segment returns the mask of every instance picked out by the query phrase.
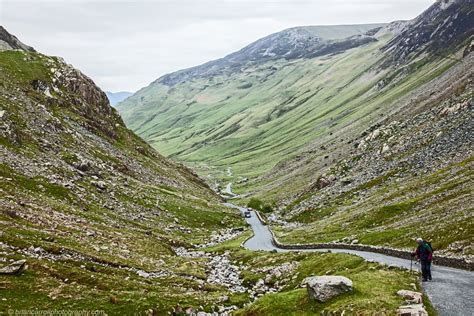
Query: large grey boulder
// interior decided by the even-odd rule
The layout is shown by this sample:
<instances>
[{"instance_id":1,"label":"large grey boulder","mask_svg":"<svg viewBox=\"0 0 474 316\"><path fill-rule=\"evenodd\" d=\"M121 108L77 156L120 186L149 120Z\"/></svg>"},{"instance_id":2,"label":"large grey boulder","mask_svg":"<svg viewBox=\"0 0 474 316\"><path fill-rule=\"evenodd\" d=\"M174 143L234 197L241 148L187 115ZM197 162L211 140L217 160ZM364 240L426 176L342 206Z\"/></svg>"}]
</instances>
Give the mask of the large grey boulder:
<instances>
[{"instance_id":1,"label":"large grey boulder","mask_svg":"<svg viewBox=\"0 0 474 316\"><path fill-rule=\"evenodd\" d=\"M0 274L19 274L23 272L26 268L26 260L21 260L11 263L11 264L0 269Z\"/></svg>"},{"instance_id":2,"label":"large grey boulder","mask_svg":"<svg viewBox=\"0 0 474 316\"><path fill-rule=\"evenodd\" d=\"M325 302L331 299L344 293L349 292L353 290L353 284L351 280L345 277L341 276L316 276L314 277L309 277L304 280L308 293L308 295L311 300L315 300L319 302Z\"/></svg>"}]
</instances>

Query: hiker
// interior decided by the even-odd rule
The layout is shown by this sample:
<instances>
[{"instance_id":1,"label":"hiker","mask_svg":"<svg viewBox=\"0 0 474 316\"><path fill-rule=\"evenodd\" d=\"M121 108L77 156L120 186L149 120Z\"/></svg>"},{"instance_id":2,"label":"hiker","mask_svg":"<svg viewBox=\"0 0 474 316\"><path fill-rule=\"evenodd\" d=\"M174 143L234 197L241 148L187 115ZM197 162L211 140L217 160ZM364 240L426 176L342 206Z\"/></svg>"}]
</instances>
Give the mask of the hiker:
<instances>
[{"instance_id":1,"label":"hiker","mask_svg":"<svg viewBox=\"0 0 474 316\"><path fill-rule=\"evenodd\" d=\"M425 281L432 280L431 273L431 263L433 254L433 250L431 245L430 243L425 241L421 238L417 238L416 241L418 245L416 251L412 253L412 256L416 256L419 261L421 265L422 273L422 281Z\"/></svg>"}]
</instances>

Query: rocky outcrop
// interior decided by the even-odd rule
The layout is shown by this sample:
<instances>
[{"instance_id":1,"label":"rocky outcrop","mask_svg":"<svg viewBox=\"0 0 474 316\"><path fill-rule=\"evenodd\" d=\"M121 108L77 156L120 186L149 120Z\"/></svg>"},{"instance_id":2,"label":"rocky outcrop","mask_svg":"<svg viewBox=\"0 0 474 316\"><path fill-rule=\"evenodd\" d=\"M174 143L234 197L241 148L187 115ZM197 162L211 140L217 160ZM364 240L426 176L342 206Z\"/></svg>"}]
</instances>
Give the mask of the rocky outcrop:
<instances>
[{"instance_id":1,"label":"rocky outcrop","mask_svg":"<svg viewBox=\"0 0 474 316\"><path fill-rule=\"evenodd\" d=\"M333 298L342 294L353 290L353 284L351 280L345 277L341 276L317 276L315 277L310 277L306 278L303 282L306 286L308 293L309 299L317 301L323 303L328 301Z\"/></svg>"},{"instance_id":2,"label":"rocky outcrop","mask_svg":"<svg viewBox=\"0 0 474 316\"><path fill-rule=\"evenodd\" d=\"M463 58L467 57L473 50L474 52L474 38L466 47L463 53Z\"/></svg>"},{"instance_id":3,"label":"rocky outcrop","mask_svg":"<svg viewBox=\"0 0 474 316\"><path fill-rule=\"evenodd\" d=\"M26 260L20 260L12 263L7 266L0 268L0 274L21 274L26 268Z\"/></svg>"},{"instance_id":4,"label":"rocky outcrop","mask_svg":"<svg viewBox=\"0 0 474 316\"><path fill-rule=\"evenodd\" d=\"M396 64L401 64L423 53L428 53L436 55L438 57L445 57L445 52L455 47L474 34L474 13L472 0L439 0L422 14L408 24L401 33L389 42L383 49L389 53L389 62Z\"/></svg>"}]
</instances>

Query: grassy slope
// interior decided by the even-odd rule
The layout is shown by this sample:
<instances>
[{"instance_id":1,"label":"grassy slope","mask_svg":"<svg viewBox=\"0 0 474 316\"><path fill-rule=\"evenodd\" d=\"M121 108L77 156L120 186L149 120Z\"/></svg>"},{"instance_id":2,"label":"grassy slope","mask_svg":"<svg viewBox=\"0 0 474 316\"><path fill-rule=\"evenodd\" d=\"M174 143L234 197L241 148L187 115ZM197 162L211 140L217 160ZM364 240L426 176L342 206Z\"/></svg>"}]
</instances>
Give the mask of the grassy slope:
<instances>
[{"instance_id":1,"label":"grassy slope","mask_svg":"<svg viewBox=\"0 0 474 316\"><path fill-rule=\"evenodd\" d=\"M323 164L316 164L304 166L299 165L299 170L294 167L289 171L284 168L279 170L278 166L266 174L263 182L259 180L244 186L243 190L250 191L268 201L277 201L299 192L310 184L329 167L338 161L344 158L344 150L339 151L333 147L341 146L346 152L351 150L352 145L334 143L337 137L347 141L354 140L355 136L363 133L370 126L398 111L399 105L409 99L413 91L441 74L453 65L452 60L442 60L418 66L414 65L411 73L393 86L383 90L373 88L356 98L347 97L347 101L334 117L338 119L328 119L328 126L324 129L316 128L320 133L304 150L296 155L292 154L287 155L283 160L279 161L280 165L297 160L301 156L315 154L320 157L324 156L327 161ZM327 150L314 144L319 144L325 148L331 146L333 150ZM386 79L390 75L379 78Z\"/></svg>"},{"instance_id":2,"label":"grassy slope","mask_svg":"<svg viewBox=\"0 0 474 316\"><path fill-rule=\"evenodd\" d=\"M450 59L425 65L421 63L412 65L410 75L396 86L381 90L373 87L382 80L391 77L383 71L376 73L369 70L381 57L379 49L389 38L383 38L380 42L351 50L343 54L293 62L281 61L263 65L240 74L188 81L171 88L155 83L144 89L119 106L119 110L127 125L164 154L192 165L204 175L209 172L208 166L212 167L210 173L226 180L222 172L231 165L235 176L249 177L256 180L235 189L262 196L268 200L274 201L294 194L313 180L306 172L279 174L270 174L264 179L255 179L271 170L276 164L295 158L312 142L344 129L353 134L364 131L370 123L391 111L393 102L441 73L453 64ZM252 83L252 88L238 89L245 83Z\"/></svg>"},{"instance_id":3,"label":"grassy slope","mask_svg":"<svg viewBox=\"0 0 474 316\"><path fill-rule=\"evenodd\" d=\"M174 256L171 245L189 245L206 241L212 231L243 224L236 212L223 207L219 198L185 168L167 161L125 127L117 113L101 103L88 104L84 97L54 80L54 68L63 74L71 71L62 61L35 53L7 51L0 53L0 109L2 113L0 133L0 255L2 265L10 260L24 258L28 260L29 269L22 276L0 276L0 312L12 308L28 308L49 309L53 308L102 309L113 314L139 312L153 308L165 312L181 301L197 306L209 304L226 290L220 287L198 288L198 280L190 280L193 274L203 278L202 264L198 264L192 271L188 269L191 260ZM149 271L170 271L174 276L150 280L118 266ZM32 88L32 80L40 80L51 87L56 86L58 91L50 90L52 98ZM94 111L103 105L101 117L89 118L81 115L79 111ZM79 160L89 161L89 170L79 172L75 166ZM104 181L107 189L101 191L92 183L99 180ZM98 88L82 81L90 93ZM30 247L42 247L39 258ZM195 288L194 292L183 292L186 287ZM56 260L47 260L44 256L52 256Z\"/></svg>"},{"instance_id":4,"label":"grassy slope","mask_svg":"<svg viewBox=\"0 0 474 316\"><path fill-rule=\"evenodd\" d=\"M252 194L269 203L287 203L299 196L289 207L299 207L299 212L307 210L298 216L288 215L287 219L311 224L293 232L281 231L284 240L309 242L338 239L352 234L359 236L363 243L409 247L413 236L423 235L433 240L440 249L448 249L451 255L463 248L466 255L473 251L467 246L472 239L469 216L469 193L464 184L472 178L468 163L459 177L451 177L452 170L459 170L459 160L444 166L448 171L442 176L434 170L429 171L430 177L441 179L448 177L452 187L441 188L435 183L426 183L426 179L409 177L378 186L369 192L364 188L353 193L353 198L344 194L345 188L324 200L323 206L316 204L304 206L305 198L300 199L301 189L309 187L323 174L340 165L344 159L360 159L354 148L359 136L370 127L386 119L393 119L399 111L417 112L424 100L437 104L426 91L431 82L457 65L456 58L419 58L402 67L374 72L372 67L383 57L379 49L390 38L386 37L374 43L333 56L288 62L282 61L262 65L255 69L247 69L243 73L189 81L170 88L154 83L131 98L119 108L127 124L134 130L166 155L188 163L205 175L218 178L224 183L231 181L236 182L238 176L251 178L248 183L234 184L233 191ZM351 226L353 217L368 210L377 214L379 207L409 203L416 198L417 204L411 209L388 215L387 223L376 218L369 223L361 223ZM417 192L409 199L387 198L383 195L397 196L406 186ZM429 226L419 229L419 218L428 213ZM378 174L358 184L362 187L386 174ZM224 171L231 165L234 176L228 177ZM361 193L368 197L364 203L357 198ZM378 230L372 227L374 222L385 227ZM447 239L454 226L457 232ZM449 219L439 226L439 218ZM456 202L460 206L457 210L451 207ZM413 147L407 157L417 152ZM393 161L405 158L394 156ZM395 229L396 225L401 225L404 229ZM312 234L302 233L308 229Z\"/></svg>"},{"instance_id":5,"label":"grassy slope","mask_svg":"<svg viewBox=\"0 0 474 316\"><path fill-rule=\"evenodd\" d=\"M265 64L256 69L249 69L242 74L212 78L208 81L203 79L186 82L169 89L158 84L153 84L120 105L119 109L128 126L166 155L190 162L198 161L223 168L231 164L235 173L242 176L256 176L270 170L276 163L290 155L321 134L326 132L334 121L341 124L350 120L355 120L368 112L370 107L354 114L344 111L355 106L350 101L377 81L372 75L359 77L378 57L378 50L385 41L356 49L340 55L292 62L279 61L271 64ZM239 89L244 83L253 85L248 89Z\"/></svg>"},{"instance_id":6,"label":"grassy slope","mask_svg":"<svg viewBox=\"0 0 474 316\"><path fill-rule=\"evenodd\" d=\"M315 144L327 146L327 150L317 150L291 170L287 170L288 182L297 185L299 178L302 183L312 175L312 182L316 183L319 176L335 175L336 180L328 188L320 189L314 186L287 203L281 214L289 220L304 223L301 228L292 230L278 229L279 236L288 242L338 241L348 236L362 243L409 248L413 246L413 239L417 236L422 236L432 241L438 253L471 258L473 254L472 244L474 237L472 226L472 191L470 187L473 180L472 165L472 108L467 105L472 104L473 94L471 65L473 61L471 56L442 75L436 67L432 67L428 77L436 78L418 92L401 97L394 106L401 113L390 115L384 114L379 126L389 134L384 134L366 149L354 149L364 137L362 131L352 128L340 131L331 139ZM441 114L443 109L465 104L463 109L446 117ZM267 197L278 195L282 186L281 182L275 184L273 191L268 190ZM380 153L383 144L389 144L390 150L385 154ZM408 77L407 83L416 82L424 77L415 78ZM390 131L389 125L394 122L397 127ZM406 101L409 106L402 106Z\"/></svg>"},{"instance_id":7,"label":"grassy slope","mask_svg":"<svg viewBox=\"0 0 474 316\"><path fill-rule=\"evenodd\" d=\"M362 244L383 245L404 248L412 248L415 237L422 236L431 241L438 253L451 245L450 255L473 254L472 241L474 237L472 215L472 208L469 204L471 189L469 184L473 182L472 157L457 163L428 175L419 176L400 182L393 173L378 177L347 192L337 195L321 207L311 206L293 217L292 220L308 224L298 229L288 230L279 229L278 234L282 240L289 243L326 242L334 241L352 236ZM363 200L360 196L367 196Z\"/></svg>"}]
</instances>

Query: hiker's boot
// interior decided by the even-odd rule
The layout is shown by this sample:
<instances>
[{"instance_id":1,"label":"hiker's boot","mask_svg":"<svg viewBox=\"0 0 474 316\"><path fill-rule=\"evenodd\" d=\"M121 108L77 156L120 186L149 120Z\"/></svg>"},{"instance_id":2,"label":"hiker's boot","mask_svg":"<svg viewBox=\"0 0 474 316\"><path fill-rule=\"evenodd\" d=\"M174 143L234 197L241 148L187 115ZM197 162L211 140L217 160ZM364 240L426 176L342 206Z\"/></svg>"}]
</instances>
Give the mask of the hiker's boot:
<instances>
[{"instance_id":1,"label":"hiker's boot","mask_svg":"<svg viewBox=\"0 0 474 316\"><path fill-rule=\"evenodd\" d=\"M422 281L423 282L427 282L429 280L427 278L423 278Z\"/></svg>"}]
</instances>

